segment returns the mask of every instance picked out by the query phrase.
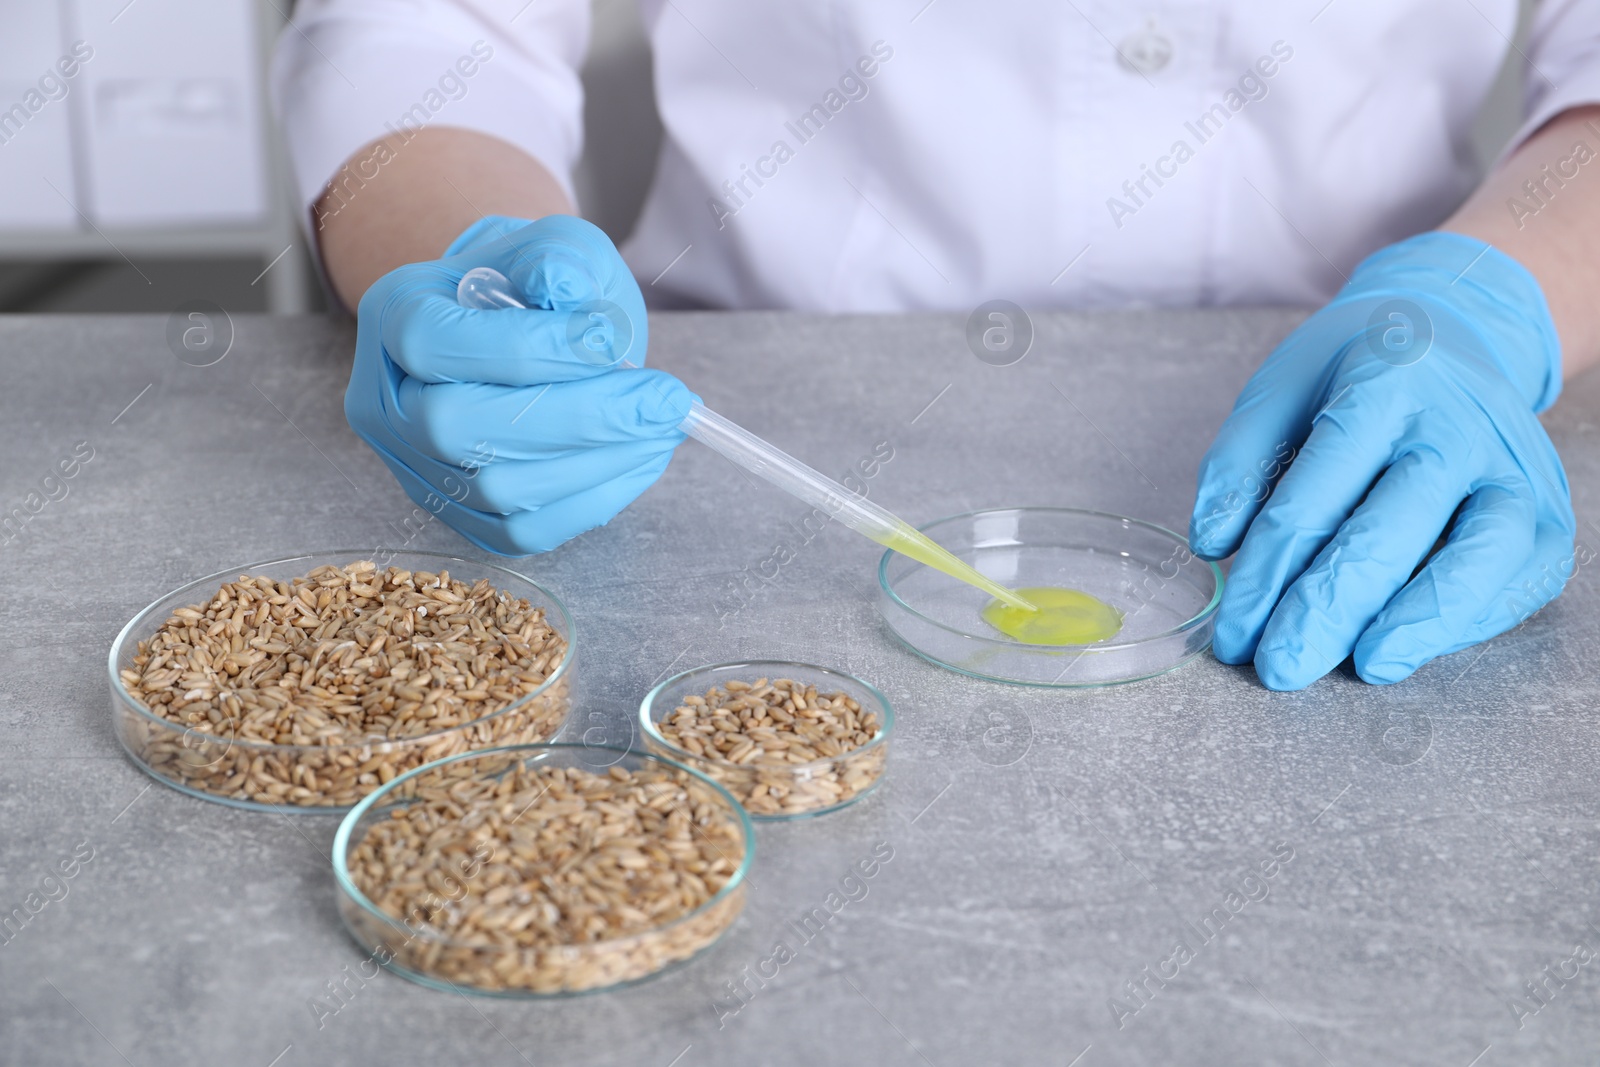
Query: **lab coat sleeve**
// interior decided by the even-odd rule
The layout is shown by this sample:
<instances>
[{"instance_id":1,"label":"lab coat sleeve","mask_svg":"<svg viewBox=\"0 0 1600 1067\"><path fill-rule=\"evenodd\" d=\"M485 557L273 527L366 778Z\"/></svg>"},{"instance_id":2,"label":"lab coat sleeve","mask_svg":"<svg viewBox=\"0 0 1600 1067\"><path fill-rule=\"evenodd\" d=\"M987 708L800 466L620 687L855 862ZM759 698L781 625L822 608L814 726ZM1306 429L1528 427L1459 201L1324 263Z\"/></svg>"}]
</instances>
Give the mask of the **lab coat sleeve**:
<instances>
[{"instance_id":1,"label":"lab coat sleeve","mask_svg":"<svg viewBox=\"0 0 1600 1067\"><path fill-rule=\"evenodd\" d=\"M1515 147L1560 113L1575 107L1600 103L1600 0L1542 0L1536 6L1530 36L1525 49L1524 82L1526 120L1509 144Z\"/></svg>"},{"instance_id":2,"label":"lab coat sleeve","mask_svg":"<svg viewBox=\"0 0 1600 1067\"><path fill-rule=\"evenodd\" d=\"M310 0L302 0L277 42L271 66L271 96L284 136L305 222L310 225L310 207L338 174L341 188L376 178L382 164L377 158L351 162L356 176L337 173L367 143L426 125L460 127L482 132L514 144L541 162L572 197L571 172L582 148L582 90L577 70L586 51L590 16L586 0Z\"/></svg>"}]
</instances>

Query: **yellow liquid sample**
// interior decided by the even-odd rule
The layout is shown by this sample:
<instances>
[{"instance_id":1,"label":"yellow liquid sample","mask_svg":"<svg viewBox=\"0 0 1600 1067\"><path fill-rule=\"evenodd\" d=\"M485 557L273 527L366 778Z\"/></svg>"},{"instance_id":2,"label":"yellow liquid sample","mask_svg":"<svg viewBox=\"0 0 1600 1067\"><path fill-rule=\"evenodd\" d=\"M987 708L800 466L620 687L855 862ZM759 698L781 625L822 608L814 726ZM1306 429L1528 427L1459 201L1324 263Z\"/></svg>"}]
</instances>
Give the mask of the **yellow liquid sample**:
<instances>
[{"instance_id":1,"label":"yellow liquid sample","mask_svg":"<svg viewBox=\"0 0 1600 1067\"><path fill-rule=\"evenodd\" d=\"M990 603L981 613L983 619L1007 636L1024 643L1047 645L1092 644L1114 636L1122 628L1123 614L1116 608L1084 592L1064 587L1030 587L1014 591L1038 608L1031 612L998 600Z\"/></svg>"}]
</instances>

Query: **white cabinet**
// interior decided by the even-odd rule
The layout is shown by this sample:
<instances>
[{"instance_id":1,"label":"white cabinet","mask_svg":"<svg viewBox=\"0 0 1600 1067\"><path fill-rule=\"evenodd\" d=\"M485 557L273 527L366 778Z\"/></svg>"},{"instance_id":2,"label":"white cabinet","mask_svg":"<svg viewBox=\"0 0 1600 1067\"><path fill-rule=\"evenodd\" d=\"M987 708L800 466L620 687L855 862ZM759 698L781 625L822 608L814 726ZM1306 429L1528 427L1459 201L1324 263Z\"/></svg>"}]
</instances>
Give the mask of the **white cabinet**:
<instances>
[{"instance_id":1,"label":"white cabinet","mask_svg":"<svg viewBox=\"0 0 1600 1067\"><path fill-rule=\"evenodd\" d=\"M294 221L267 110L263 73L270 39L283 25L285 4L277 0L0 0L0 259L124 258L135 264L141 256L257 256L276 265L261 281L274 311L304 309L309 292L303 239Z\"/></svg>"},{"instance_id":2,"label":"white cabinet","mask_svg":"<svg viewBox=\"0 0 1600 1067\"><path fill-rule=\"evenodd\" d=\"M83 93L81 77L68 79L56 68L62 53L62 14L50 3L18 2L6 5L4 32L0 32L0 230L73 230L82 224L73 207L79 198L74 171L71 115L73 94Z\"/></svg>"},{"instance_id":3,"label":"white cabinet","mask_svg":"<svg viewBox=\"0 0 1600 1067\"><path fill-rule=\"evenodd\" d=\"M259 48L254 4L231 0L71 0L73 31L95 50L93 59L83 65L83 192L94 221L105 227L260 223L268 212Z\"/></svg>"}]
</instances>

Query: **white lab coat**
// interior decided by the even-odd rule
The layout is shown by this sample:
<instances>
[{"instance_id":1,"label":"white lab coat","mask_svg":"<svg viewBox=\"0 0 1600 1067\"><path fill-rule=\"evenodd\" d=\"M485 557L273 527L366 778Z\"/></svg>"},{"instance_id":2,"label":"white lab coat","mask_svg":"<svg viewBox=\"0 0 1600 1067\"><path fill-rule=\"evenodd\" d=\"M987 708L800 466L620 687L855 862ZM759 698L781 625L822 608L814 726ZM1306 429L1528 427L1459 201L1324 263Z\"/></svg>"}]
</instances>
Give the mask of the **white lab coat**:
<instances>
[{"instance_id":1,"label":"white lab coat","mask_svg":"<svg viewBox=\"0 0 1600 1067\"><path fill-rule=\"evenodd\" d=\"M1222 0L1203 4L966 0L643 0L665 137L651 194L625 253L652 305L864 311L937 308L967 311L984 299L1005 298L1027 307L1315 303L1329 297L1350 267L1374 249L1440 223L1480 178L1468 132L1515 35L1516 0ZM581 63L588 36L588 0L302 0L274 58L273 88L303 202L309 205L336 176L351 197L366 179L338 169L363 145L393 129L430 123L478 129L522 147L566 183L581 149ZM1523 137L1563 109L1600 100L1600 0L1543 0L1517 65L1528 93ZM359 170L375 177L383 161L364 159Z\"/></svg>"}]
</instances>

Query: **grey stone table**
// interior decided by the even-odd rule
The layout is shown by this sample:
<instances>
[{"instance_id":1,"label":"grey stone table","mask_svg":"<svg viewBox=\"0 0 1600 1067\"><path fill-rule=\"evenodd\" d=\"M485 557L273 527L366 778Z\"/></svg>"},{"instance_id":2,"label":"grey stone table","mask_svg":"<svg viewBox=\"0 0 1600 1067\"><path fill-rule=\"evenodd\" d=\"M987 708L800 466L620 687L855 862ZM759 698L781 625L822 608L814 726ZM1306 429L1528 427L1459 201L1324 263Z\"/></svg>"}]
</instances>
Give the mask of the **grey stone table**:
<instances>
[{"instance_id":1,"label":"grey stone table","mask_svg":"<svg viewBox=\"0 0 1600 1067\"><path fill-rule=\"evenodd\" d=\"M457 1064L787 1065L1422 1064L1450 1066L1593 1062L1600 1045L1600 746L1593 572L1581 569L1563 598L1514 632L1380 689L1339 671L1302 693L1278 694L1207 657L1160 679L1102 691L1029 691L945 673L895 644L872 605L876 547L833 525L735 613L732 587L805 509L690 443L653 490L610 525L516 567L565 597L581 626L580 715L624 740L641 694L670 669L741 657L795 658L842 666L881 685L902 716L885 785L863 803L822 820L760 827L750 904L728 937L682 970L624 991L537 1004L438 994L389 975L350 980L363 957L336 918L328 855L337 820L234 812L154 784L121 753L107 719L106 650L122 622L160 593L213 570L316 548L395 545L482 556L437 521L405 533L412 506L344 422L340 405L353 337L349 324L244 317L222 362L199 368L173 358L163 317L0 319L0 511L47 502L0 545L4 639L0 691L0 912L24 911L0 944L0 1064L158 1065ZM967 350L960 317L822 318L778 314L662 315L653 320L652 360L695 384L710 404L833 473L888 442L871 495L917 522L976 507L1023 503L1092 506L1184 529L1197 460L1249 370L1297 318L1283 311L1039 316L1034 350L1010 368L984 365ZM1570 472L1583 543L1600 539L1600 378L1578 382L1546 420ZM833 902L847 874L877 851L893 857ZM75 452L92 455L67 482L44 479ZM808 940L794 924L819 907L830 921ZM795 955L770 978L759 978L778 941Z\"/></svg>"}]
</instances>

